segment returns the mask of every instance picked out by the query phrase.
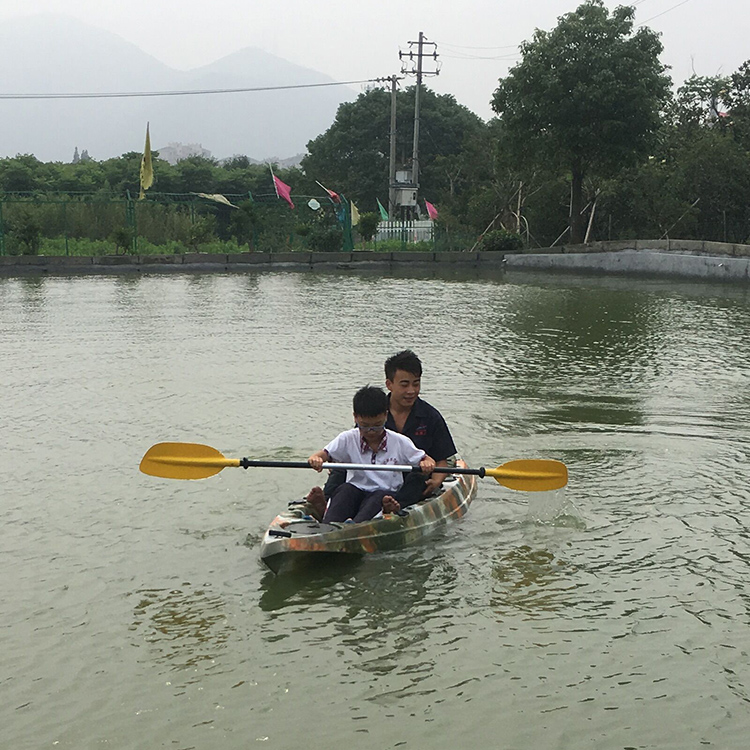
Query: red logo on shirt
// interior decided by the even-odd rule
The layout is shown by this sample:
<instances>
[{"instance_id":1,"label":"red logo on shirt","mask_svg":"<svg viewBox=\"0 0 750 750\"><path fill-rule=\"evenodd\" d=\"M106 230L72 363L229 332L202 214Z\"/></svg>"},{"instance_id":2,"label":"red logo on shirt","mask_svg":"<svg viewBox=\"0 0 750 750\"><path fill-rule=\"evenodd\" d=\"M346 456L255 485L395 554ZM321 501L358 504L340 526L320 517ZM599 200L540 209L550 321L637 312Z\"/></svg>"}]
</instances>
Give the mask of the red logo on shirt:
<instances>
[{"instance_id":1,"label":"red logo on shirt","mask_svg":"<svg viewBox=\"0 0 750 750\"><path fill-rule=\"evenodd\" d=\"M427 426L425 425L420 425L414 432L415 436L425 436L427 433Z\"/></svg>"}]
</instances>

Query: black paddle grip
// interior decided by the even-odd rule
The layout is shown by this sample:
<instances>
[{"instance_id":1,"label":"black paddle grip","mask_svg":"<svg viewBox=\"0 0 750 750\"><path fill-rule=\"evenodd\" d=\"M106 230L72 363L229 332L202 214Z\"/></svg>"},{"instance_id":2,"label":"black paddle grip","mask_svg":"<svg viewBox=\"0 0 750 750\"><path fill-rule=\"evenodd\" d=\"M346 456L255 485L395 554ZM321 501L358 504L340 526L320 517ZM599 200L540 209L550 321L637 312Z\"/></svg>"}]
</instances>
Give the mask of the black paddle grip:
<instances>
[{"instance_id":1,"label":"black paddle grip","mask_svg":"<svg viewBox=\"0 0 750 750\"><path fill-rule=\"evenodd\" d=\"M245 469L252 467L288 468L310 468L310 465L306 462L269 461L259 460L252 460L245 457L240 459L239 466Z\"/></svg>"}]
</instances>

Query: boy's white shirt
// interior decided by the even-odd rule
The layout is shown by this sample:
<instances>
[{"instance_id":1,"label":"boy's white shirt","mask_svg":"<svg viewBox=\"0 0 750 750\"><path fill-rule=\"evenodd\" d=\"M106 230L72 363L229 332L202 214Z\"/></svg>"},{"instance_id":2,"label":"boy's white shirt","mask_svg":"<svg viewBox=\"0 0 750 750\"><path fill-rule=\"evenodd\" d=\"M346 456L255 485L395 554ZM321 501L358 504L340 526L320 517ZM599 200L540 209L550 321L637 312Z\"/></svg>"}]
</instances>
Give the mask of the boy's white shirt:
<instances>
[{"instance_id":1,"label":"boy's white shirt","mask_svg":"<svg viewBox=\"0 0 750 750\"><path fill-rule=\"evenodd\" d=\"M411 465L416 467L426 454L415 446L411 440L404 435L386 429L387 438L386 449L376 453L374 457L369 447L363 452L361 448L361 436L357 427L341 433L324 447L332 461L340 463ZM403 484L404 476L402 472L354 470L347 470L346 481L367 492L382 490L395 493Z\"/></svg>"}]
</instances>

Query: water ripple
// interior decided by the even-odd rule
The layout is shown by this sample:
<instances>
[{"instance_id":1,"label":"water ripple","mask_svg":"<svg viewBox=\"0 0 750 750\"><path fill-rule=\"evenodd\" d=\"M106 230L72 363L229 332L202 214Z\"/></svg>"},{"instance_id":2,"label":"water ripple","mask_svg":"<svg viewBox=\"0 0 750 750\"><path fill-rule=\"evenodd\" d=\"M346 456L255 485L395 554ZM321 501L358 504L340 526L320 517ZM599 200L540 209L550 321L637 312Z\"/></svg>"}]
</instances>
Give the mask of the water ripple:
<instances>
[{"instance_id":1,"label":"water ripple","mask_svg":"<svg viewBox=\"0 0 750 750\"><path fill-rule=\"evenodd\" d=\"M0 394L5 439L0 525L2 667L0 721L8 747L241 748L258 741L274 747L457 747L496 744L511 747L744 747L750 697L747 651L750 493L746 485L750 412L750 300L744 291L724 287L445 270L440 273L410 269L356 273L297 272L108 278L0 279L0 320L5 378ZM205 482L172 482L139 475L136 468L144 449L161 439L211 443L226 455L299 461L351 424L351 395L356 386L383 382L382 359L407 345L416 349L425 363L424 396L442 410L471 465L495 466L513 458L546 457L564 460L571 474L567 490L549 493L514 493L486 478L469 515L424 545L276 579L257 560L258 539L283 502L306 493L314 477L302 471L227 469Z\"/></svg>"}]
</instances>

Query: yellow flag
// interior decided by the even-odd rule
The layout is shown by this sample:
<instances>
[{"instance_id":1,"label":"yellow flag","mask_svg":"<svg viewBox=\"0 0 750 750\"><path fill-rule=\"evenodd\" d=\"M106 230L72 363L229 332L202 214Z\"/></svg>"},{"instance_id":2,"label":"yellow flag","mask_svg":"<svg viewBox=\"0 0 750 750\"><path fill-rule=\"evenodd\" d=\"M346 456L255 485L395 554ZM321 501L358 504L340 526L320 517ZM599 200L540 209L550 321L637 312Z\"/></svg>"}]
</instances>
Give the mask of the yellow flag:
<instances>
[{"instance_id":1,"label":"yellow flag","mask_svg":"<svg viewBox=\"0 0 750 750\"><path fill-rule=\"evenodd\" d=\"M212 201L226 205L233 208L238 209L239 207L229 201L224 195L220 194L207 194L198 192L196 193L191 193Z\"/></svg>"},{"instance_id":2,"label":"yellow flag","mask_svg":"<svg viewBox=\"0 0 750 750\"><path fill-rule=\"evenodd\" d=\"M152 186L154 178L153 172L149 128L149 124L147 123L145 146L140 168L140 189L139 200L145 199L145 191Z\"/></svg>"},{"instance_id":3,"label":"yellow flag","mask_svg":"<svg viewBox=\"0 0 750 750\"><path fill-rule=\"evenodd\" d=\"M358 210L354 202L350 202L351 216L351 226L355 226L359 223L360 219L360 215Z\"/></svg>"}]
</instances>

